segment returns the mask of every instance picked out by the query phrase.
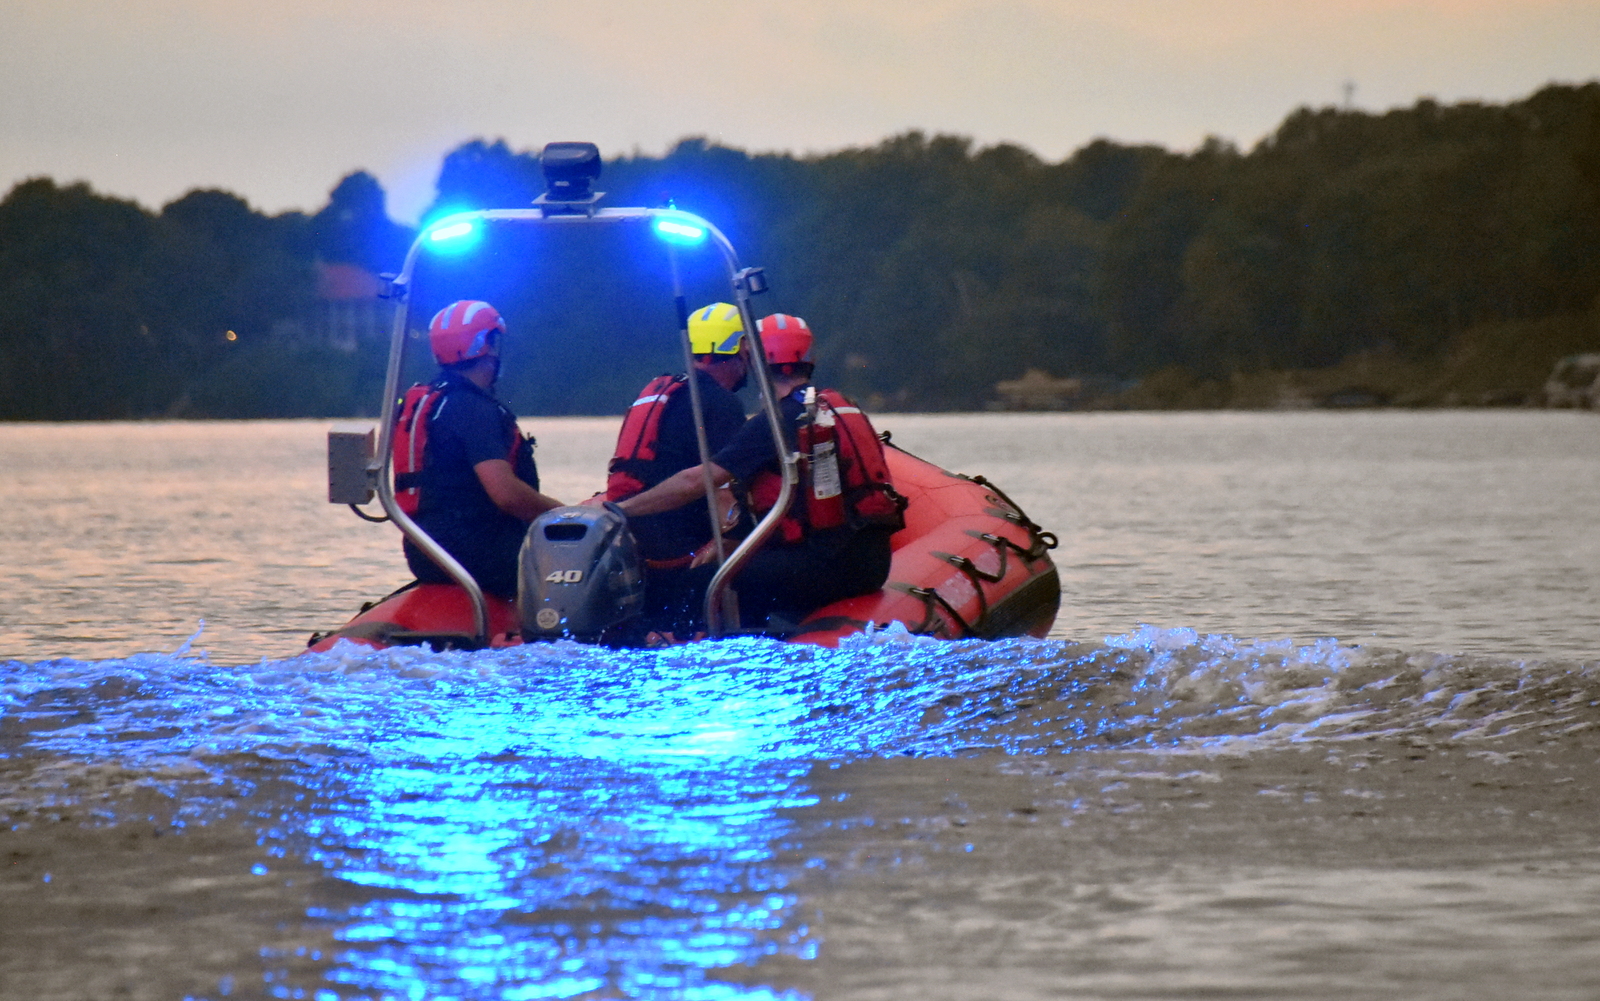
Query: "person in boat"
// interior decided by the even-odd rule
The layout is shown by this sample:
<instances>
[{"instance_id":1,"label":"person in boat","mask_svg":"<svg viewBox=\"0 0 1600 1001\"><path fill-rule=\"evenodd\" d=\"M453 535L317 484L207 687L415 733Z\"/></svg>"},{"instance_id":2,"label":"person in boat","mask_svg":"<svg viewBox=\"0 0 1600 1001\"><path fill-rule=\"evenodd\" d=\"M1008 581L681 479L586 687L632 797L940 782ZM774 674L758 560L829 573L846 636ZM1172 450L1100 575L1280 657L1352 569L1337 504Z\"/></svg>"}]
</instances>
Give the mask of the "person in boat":
<instances>
[{"instance_id":1,"label":"person in boat","mask_svg":"<svg viewBox=\"0 0 1600 1001\"><path fill-rule=\"evenodd\" d=\"M401 403L394 435L395 496L400 507L471 574L484 591L514 600L517 590L518 553L529 522L561 503L540 492L532 438L523 436L511 411L494 396L506 323L496 309L484 301L460 300L439 311L429 323L429 344L441 371L432 382L411 387ZM408 538L402 543L409 568L422 583L453 583L453 579Z\"/></svg>"},{"instance_id":2,"label":"person in boat","mask_svg":"<svg viewBox=\"0 0 1600 1001\"><path fill-rule=\"evenodd\" d=\"M605 500L620 503L701 462L689 382L692 377L700 398L707 449L713 455L731 441L746 421L744 406L735 394L746 384L750 356L738 307L721 301L695 310L687 319L692 365L690 373L658 376L644 387L626 414L609 467ZM645 618L651 626L669 630L690 628L693 617L684 618L683 572L689 568L695 553L712 540L711 524L703 489L683 506L629 519L646 568Z\"/></svg>"},{"instance_id":3,"label":"person in boat","mask_svg":"<svg viewBox=\"0 0 1600 1001\"><path fill-rule=\"evenodd\" d=\"M839 392L811 386L813 334L802 318L776 313L760 321L759 331L779 407L784 441L803 456L801 481L790 508L776 531L734 578L743 625L781 632L824 604L877 591L888 580L892 534L904 526L905 499L894 490L880 443L865 414ZM716 486L738 481L752 516L763 517L775 504L783 481L765 413L759 413L744 424L732 440L713 454L709 471ZM620 503L621 510L631 519L683 507L704 494L702 470L697 464ZM686 587L696 597L696 609L716 569L712 565L695 566Z\"/></svg>"}]
</instances>

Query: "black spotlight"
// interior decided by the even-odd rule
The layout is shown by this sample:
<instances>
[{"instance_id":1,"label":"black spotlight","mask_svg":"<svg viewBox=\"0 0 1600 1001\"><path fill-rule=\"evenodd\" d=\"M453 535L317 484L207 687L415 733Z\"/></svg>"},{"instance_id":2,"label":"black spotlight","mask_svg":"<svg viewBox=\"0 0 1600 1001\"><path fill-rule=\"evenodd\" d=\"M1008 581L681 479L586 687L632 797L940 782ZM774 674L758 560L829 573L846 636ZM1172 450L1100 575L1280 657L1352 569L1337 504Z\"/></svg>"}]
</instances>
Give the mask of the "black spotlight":
<instances>
[{"instance_id":1,"label":"black spotlight","mask_svg":"<svg viewBox=\"0 0 1600 1001\"><path fill-rule=\"evenodd\" d=\"M540 159L547 186L546 200L553 202L583 202L592 200L591 183L600 176L602 163L599 151L595 144L586 142L553 142L545 146Z\"/></svg>"}]
</instances>

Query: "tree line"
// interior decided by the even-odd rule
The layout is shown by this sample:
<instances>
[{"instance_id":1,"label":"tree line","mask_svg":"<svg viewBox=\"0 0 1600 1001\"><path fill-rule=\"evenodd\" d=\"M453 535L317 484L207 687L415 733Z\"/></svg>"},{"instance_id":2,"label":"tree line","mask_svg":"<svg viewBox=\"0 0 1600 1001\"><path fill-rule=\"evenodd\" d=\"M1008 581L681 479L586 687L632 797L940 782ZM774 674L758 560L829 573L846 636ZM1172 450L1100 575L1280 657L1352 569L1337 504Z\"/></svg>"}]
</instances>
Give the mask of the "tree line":
<instances>
[{"instance_id":1,"label":"tree line","mask_svg":"<svg viewBox=\"0 0 1600 1001\"><path fill-rule=\"evenodd\" d=\"M19 182L0 203L0 419L54 420L186 416L284 416L343 413L354 385L318 385L320 371L349 382L349 359L309 338L304 323L313 312L317 286L314 262L323 259L377 266L404 250L410 234L386 218L383 191L371 176L360 172L339 183L322 212L265 216L238 196L218 190L195 190L152 213L134 203L97 194L83 182L62 186L45 177Z\"/></svg>"},{"instance_id":2,"label":"tree line","mask_svg":"<svg viewBox=\"0 0 1600 1001\"><path fill-rule=\"evenodd\" d=\"M1215 138L1189 153L1096 140L1055 164L1009 143L979 148L963 137L908 132L875 145L818 155L754 154L688 138L662 156L635 155L607 162L599 184L609 204L674 204L712 219L773 284L761 308L805 315L816 331L829 381L884 408L978 409L993 399L995 384L1033 370L1088 379L1145 405L1221 402L1263 372L1336 370L1387 358L1390 372L1478 366L1477 382L1529 380L1569 350L1600 349L1600 83L1553 85L1508 105L1420 103L1383 113L1302 107L1248 152ZM382 375L382 345L350 352L317 332L318 266L340 262L375 272L396 270L414 233L389 219L379 182L361 171L341 180L319 212L264 215L230 192L194 191L156 211L42 177L20 183L0 203L0 418L49 420L162 416L337 416L373 412ZM618 412L637 381L615 363L644 330L672 327L660 269L580 245L563 251L570 281L518 301L507 277L484 281L529 328L554 332L527 346L534 363L507 394L527 413ZM476 139L445 155L428 219L451 209L527 206L544 188L536 153ZM620 288L649 289L648 302L604 317L581 307ZM673 367L669 342L650 339L649 362Z\"/></svg>"}]
</instances>

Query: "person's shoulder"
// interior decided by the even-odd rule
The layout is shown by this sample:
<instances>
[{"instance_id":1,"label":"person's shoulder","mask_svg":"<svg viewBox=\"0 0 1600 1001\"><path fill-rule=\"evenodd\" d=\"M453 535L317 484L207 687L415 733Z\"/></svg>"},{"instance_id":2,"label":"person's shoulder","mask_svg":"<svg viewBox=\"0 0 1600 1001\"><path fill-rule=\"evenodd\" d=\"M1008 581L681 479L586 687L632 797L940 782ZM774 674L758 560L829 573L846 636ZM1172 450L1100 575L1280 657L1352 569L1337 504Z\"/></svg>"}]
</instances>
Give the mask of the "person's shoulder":
<instances>
[{"instance_id":1,"label":"person's shoulder","mask_svg":"<svg viewBox=\"0 0 1600 1001\"><path fill-rule=\"evenodd\" d=\"M454 404L461 408L476 411L495 411L501 409L503 405L494 397L475 385L463 381L448 388L447 393Z\"/></svg>"},{"instance_id":2,"label":"person's shoulder","mask_svg":"<svg viewBox=\"0 0 1600 1001\"><path fill-rule=\"evenodd\" d=\"M438 415L462 424L499 426L511 413L504 403L470 383L453 387L447 394L448 403Z\"/></svg>"},{"instance_id":3,"label":"person's shoulder","mask_svg":"<svg viewBox=\"0 0 1600 1001\"><path fill-rule=\"evenodd\" d=\"M652 387L658 387L658 391L665 391L672 394L679 388L687 383L687 376L682 373L663 373L654 376L641 386L640 393L642 395L649 391Z\"/></svg>"}]
</instances>

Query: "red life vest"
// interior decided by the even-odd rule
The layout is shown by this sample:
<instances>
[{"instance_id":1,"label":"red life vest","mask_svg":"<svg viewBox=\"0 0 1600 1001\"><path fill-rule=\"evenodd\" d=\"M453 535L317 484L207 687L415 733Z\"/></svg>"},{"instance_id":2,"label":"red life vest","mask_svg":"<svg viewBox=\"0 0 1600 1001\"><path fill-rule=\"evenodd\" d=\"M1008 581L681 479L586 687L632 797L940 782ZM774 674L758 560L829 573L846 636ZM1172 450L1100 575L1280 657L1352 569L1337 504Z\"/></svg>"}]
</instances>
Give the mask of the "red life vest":
<instances>
[{"instance_id":1,"label":"red life vest","mask_svg":"<svg viewBox=\"0 0 1600 1001\"><path fill-rule=\"evenodd\" d=\"M797 429L797 447L801 455L799 492L778 527L785 543L799 543L810 530L832 528L847 524L854 529L872 526L898 531L905 526L903 514L908 501L894 489L882 443L866 415L854 403L833 389L822 389L815 392L815 402ZM759 517L775 505L782 483L779 473L765 470L754 477L749 489L751 510Z\"/></svg>"},{"instance_id":2,"label":"red life vest","mask_svg":"<svg viewBox=\"0 0 1600 1001\"><path fill-rule=\"evenodd\" d=\"M392 436L393 478L394 494L397 504L405 514L413 516L419 511L426 463L429 425L450 388L449 382L443 377L430 383L412 385L401 399ZM532 455L533 441L522 434L513 415L501 405L502 411L512 443L507 458L518 477L538 490L538 478Z\"/></svg>"},{"instance_id":3,"label":"red life vest","mask_svg":"<svg viewBox=\"0 0 1600 1001\"><path fill-rule=\"evenodd\" d=\"M618 502L641 493L646 487L651 471L650 466L656 461L662 415L670 398L687 384L687 377L682 375L660 375L646 385L625 416L613 457L608 466L606 500Z\"/></svg>"},{"instance_id":4,"label":"red life vest","mask_svg":"<svg viewBox=\"0 0 1600 1001\"><path fill-rule=\"evenodd\" d=\"M394 494L398 507L408 515L415 515L420 503L422 471L426 452L428 424L438 402L444 396L444 386L439 382L412 385L402 398L392 436Z\"/></svg>"}]
</instances>

